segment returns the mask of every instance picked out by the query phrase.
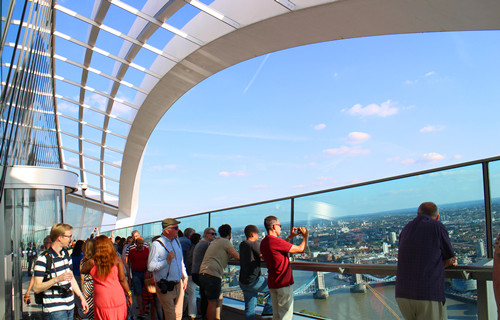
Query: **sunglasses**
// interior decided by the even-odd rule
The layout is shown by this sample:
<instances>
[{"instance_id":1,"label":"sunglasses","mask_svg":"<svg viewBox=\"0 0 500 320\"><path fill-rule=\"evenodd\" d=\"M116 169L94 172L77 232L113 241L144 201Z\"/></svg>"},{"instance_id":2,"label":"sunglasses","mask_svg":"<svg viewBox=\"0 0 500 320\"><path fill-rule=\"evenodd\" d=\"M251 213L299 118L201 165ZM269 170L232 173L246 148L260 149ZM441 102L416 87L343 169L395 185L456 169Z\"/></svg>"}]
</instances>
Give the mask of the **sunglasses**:
<instances>
[{"instance_id":1,"label":"sunglasses","mask_svg":"<svg viewBox=\"0 0 500 320\"><path fill-rule=\"evenodd\" d=\"M216 233L211 232L213 233L209 233L207 234L214 235L214 236L218 234Z\"/></svg>"}]
</instances>

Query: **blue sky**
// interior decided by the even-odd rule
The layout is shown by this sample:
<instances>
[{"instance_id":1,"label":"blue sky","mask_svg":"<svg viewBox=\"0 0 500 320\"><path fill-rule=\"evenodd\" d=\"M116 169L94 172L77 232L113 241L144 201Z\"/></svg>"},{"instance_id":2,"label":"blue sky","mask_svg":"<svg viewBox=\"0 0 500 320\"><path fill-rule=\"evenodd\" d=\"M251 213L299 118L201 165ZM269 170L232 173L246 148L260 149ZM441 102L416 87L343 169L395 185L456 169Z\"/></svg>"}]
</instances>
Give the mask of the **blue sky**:
<instances>
[{"instance_id":1,"label":"blue sky","mask_svg":"<svg viewBox=\"0 0 500 320\"><path fill-rule=\"evenodd\" d=\"M500 31L395 35L343 40L299 47L258 57L226 69L205 80L179 99L165 115L153 133L147 147L143 165L137 222L153 221L169 216L179 216L325 189L458 163L497 155L500 93Z\"/></svg>"}]
</instances>

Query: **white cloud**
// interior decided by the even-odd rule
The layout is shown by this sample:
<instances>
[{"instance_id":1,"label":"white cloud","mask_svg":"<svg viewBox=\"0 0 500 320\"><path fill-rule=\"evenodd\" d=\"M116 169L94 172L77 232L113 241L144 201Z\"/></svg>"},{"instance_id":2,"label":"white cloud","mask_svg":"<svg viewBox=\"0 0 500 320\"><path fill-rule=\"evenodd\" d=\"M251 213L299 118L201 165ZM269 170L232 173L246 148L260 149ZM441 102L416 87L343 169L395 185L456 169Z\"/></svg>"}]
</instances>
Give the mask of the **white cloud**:
<instances>
[{"instance_id":1,"label":"white cloud","mask_svg":"<svg viewBox=\"0 0 500 320\"><path fill-rule=\"evenodd\" d=\"M116 165L121 166L122 165L122 161L120 160L116 161L111 162Z\"/></svg>"},{"instance_id":2,"label":"white cloud","mask_svg":"<svg viewBox=\"0 0 500 320\"><path fill-rule=\"evenodd\" d=\"M387 158L386 161L391 162L396 162L400 161L401 158L398 156L396 156L392 158Z\"/></svg>"},{"instance_id":3,"label":"white cloud","mask_svg":"<svg viewBox=\"0 0 500 320\"><path fill-rule=\"evenodd\" d=\"M422 162L433 162L444 159L445 157L439 153L431 152L432 153L427 153L422 156L420 160Z\"/></svg>"},{"instance_id":4,"label":"white cloud","mask_svg":"<svg viewBox=\"0 0 500 320\"><path fill-rule=\"evenodd\" d=\"M321 181L328 181L336 179L333 177L328 177L322 176L321 177L317 177L316 180Z\"/></svg>"},{"instance_id":5,"label":"white cloud","mask_svg":"<svg viewBox=\"0 0 500 320\"><path fill-rule=\"evenodd\" d=\"M370 149L362 149L357 147L353 147L341 146L340 148L336 148L328 149L323 150L323 153L329 156L334 155L346 155L350 156L359 155L365 155L370 153Z\"/></svg>"},{"instance_id":6,"label":"white cloud","mask_svg":"<svg viewBox=\"0 0 500 320\"><path fill-rule=\"evenodd\" d=\"M348 138L346 139L346 143L351 144L359 144L363 143L372 137L371 136L371 135L367 133L359 132L352 132L348 134Z\"/></svg>"},{"instance_id":7,"label":"white cloud","mask_svg":"<svg viewBox=\"0 0 500 320\"><path fill-rule=\"evenodd\" d=\"M400 162L402 164L407 165L415 163L416 161L413 159L407 158L409 159L405 159Z\"/></svg>"},{"instance_id":8,"label":"white cloud","mask_svg":"<svg viewBox=\"0 0 500 320\"><path fill-rule=\"evenodd\" d=\"M324 123L316 125L315 124L314 129L318 131L321 130L325 129L326 128L326 124L322 124Z\"/></svg>"},{"instance_id":9,"label":"white cloud","mask_svg":"<svg viewBox=\"0 0 500 320\"><path fill-rule=\"evenodd\" d=\"M436 125L428 125L430 126L426 126L419 130L420 133L424 133L440 131L444 130L444 126L440 125L434 126Z\"/></svg>"},{"instance_id":10,"label":"white cloud","mask_svg":"<svg viewBox=\"0 0 500 320\"><path fill-rule=\"evenodd\" d=\"M160 165L152 166L150 169L150 171L161 171L177 169L177 165L171 164L166 164L164 165Z\"/></svg>"},{"instance_id":11,"label":"white cloud","mask_svg":"<svg viewBox=\"0 0 500 320\"><path fill-rule=\"evenodd\" d=\"M459 159L463 158L463 156L459 154L458 154L454 156L455 159Z\"/></svg>"},{"instance_id":12,"label":"white cloud","mask_svg":"<svg viewBox=\"0 0 500 320\"><path fill-rule=\"evenodd\" d=\"M399 110L395 105L390 99L378 105L379 104L370 104L364 107L360 104L356 104L346 111L351 115L364 117L369 116L374 116L385 117L395 115Z\"/></svg>"},{"instance_id":13,"label":"white cloud","mask_svg":"<svg viewBox=\"0 0 500 320\"><path fill-rule=\"evenodd\" d=\"M61 102L57 104L57 111L63 113L63 114L72 113L77 113L78 111L78 106L72 103L66 102Z\"/></svg>"},{"instance_id":14,"label":"white cloud","mask_svg":"<svg viewBox=\"0 0 500 320\"><path fill-rule=\"evenodd\" d=\"M270 187L266 185L255 185L250 188L260 190L264 189L268 189Z\"/></svg>"},{"instance_id":15,"label":"white cloud","mask_svg":"<svg viewBox=\"0 0 500 320\"><path fill-rule=\"evenodd\" d=\"M409 85L413 85L419 82L417 81L419 80L406 80L404 83L404 84Z\"/></svg>"},{"instance_id":16,"label":"white cloud","mask_svg":"<svg viewBox=\"0 0 500 320\"><path fill-rule=\"evenodd\" d=\"M430 72L428 72L424 75L427 77L431 76L436 74L436 72L432 71Z\"/></svg>"},{"instance_id":17,"label":"white cloud","mask_svg":"<svg viewBox=\"0 0 500 320\"><path fill-rule=\"evenodd\" d=\"M245 171L238 170L240 171L231 171L233 172L223 171L219 172L219 176L228 177L232 176L241 177L247 176L247 173L243 172Z\"/></svg>"}]
</instances>

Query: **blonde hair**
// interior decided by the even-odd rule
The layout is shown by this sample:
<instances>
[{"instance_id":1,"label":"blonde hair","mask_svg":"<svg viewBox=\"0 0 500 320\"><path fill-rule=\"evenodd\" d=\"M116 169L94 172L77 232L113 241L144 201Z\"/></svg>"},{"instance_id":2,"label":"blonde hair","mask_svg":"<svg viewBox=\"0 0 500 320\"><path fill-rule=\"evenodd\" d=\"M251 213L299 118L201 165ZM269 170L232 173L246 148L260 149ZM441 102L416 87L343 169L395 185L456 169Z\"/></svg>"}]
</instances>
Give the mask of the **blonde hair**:
<instances>
[{"instance_id":1,"label":"blonde hair","mask_svg":"<svg viewBox=\"0 0 500 320\"><path fill-rule=\"evenodd\" d=\"M59 238L59 237L64 235L66 231L74 229L73 228L71 225L62 223L58 223L58 224L53 225L50 232L50 237L53 243L54 242Z\"/></svg>"}]
</instances>

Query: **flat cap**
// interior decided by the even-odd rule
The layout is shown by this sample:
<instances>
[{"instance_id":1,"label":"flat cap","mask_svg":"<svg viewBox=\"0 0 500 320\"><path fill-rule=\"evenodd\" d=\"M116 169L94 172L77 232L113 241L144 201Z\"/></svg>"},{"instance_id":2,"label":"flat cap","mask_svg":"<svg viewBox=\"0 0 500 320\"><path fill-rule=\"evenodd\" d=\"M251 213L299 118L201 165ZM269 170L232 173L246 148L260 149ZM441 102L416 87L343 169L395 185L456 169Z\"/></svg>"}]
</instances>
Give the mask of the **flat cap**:
<instances>
[{"instance_id":1,"label":"flat cap","mask_svg":"<svg viewBox=\"0 0 500 320\"><path fill-rule=\"evenodd\" d=\"M162 229L164 229L171 225L180 224L181 222L173 218L167 218L163 220L162 221Z\"/></svg>"}]
</instances>

